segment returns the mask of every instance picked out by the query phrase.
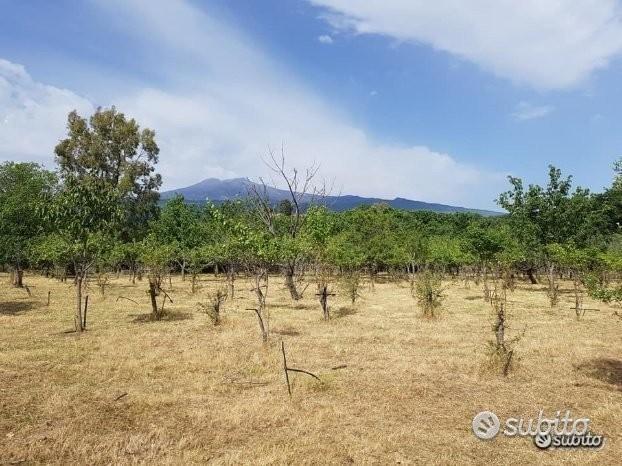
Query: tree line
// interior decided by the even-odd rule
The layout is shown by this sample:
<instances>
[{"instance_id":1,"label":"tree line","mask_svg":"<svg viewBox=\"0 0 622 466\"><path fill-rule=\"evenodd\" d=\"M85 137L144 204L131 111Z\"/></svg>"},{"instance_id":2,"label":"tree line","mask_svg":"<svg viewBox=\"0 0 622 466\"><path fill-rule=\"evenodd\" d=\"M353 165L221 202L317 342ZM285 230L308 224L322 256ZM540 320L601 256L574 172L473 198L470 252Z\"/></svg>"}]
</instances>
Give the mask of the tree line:
<instances>
[{"instance_id":1,"label":"tree line","mask_svg":"<svg viewBox=\"0 0 622 466\"><path fill-rule=\"evenodd\" d=\"M316 183L317 166L301 172L287 168L284 155L269 154L268 166L288 189L291 199L274 204L263 181L250 190L246 199L200 205L186 203L180 196L159 205L160 175L156 172L159 150L153 130L146 129L114 108L98 110L87 119L73 112L68 115L67 136L54 147L56 168L51 172L34 163L7 162L0 165L0 264L10 271L13 286L24 287L23 270L35 270L61 280L73 279L76 292L75 329L82 332L83 292L85 280L93 280L104 294L111 273L128 273L132 282L146 278L153 316L159 319L167 297L164 281L174 272L179 272L194 293L199 285L197 277L206 270L225 275L228 295L234 295L236 278L242 275L252 277L257 298L257 314L267 321L265 302L270 274L281 273L293 300L301 299L309 283L316 283L319 290L338 279L354 303L358 295L360 282L364 279L373 287L380 274L408 281L414 289L421 273L458 277L479 282L500 278L510 283L521 278L531 283L546 282L552 306L556 303L560 278L571 279L574 285L603 300L622 300L622 292L614 283L622 268L622 164L615 164L613 184L599 194L572 185L572 178L550 166L547 186L525 185L520 178L509 177L509 190L499 195L497 202L508 214L491 217L468 213L409 212L382 205L363 206L337 214L324 204L325 186Z\"/></svg>"}]
</instances>

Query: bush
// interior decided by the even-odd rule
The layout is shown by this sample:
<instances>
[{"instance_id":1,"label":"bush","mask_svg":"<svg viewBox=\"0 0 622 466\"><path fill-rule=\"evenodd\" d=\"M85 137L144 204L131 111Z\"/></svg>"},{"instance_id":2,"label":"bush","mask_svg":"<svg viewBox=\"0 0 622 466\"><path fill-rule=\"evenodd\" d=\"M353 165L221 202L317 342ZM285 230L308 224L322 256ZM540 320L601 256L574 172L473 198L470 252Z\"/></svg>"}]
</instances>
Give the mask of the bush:
<instances>
[{"instance_id":1,"label":"bush","mask_svg":"<svg viewBox=\"0 0 622 466\"><path fill-rule=\"evenodd\" d=\"M227 291L223 289L219 289L209 294L209 304L198 303L198 305L201 310L206 313L214 325L219 325L221 321L220 317L220 313L221 307L227 297Z\"/></svg>"},{"instance_id":2,"label":"bush","mask_svg":"<svg viewBox=\"0 0 622 466\"><path fill-rule=\"evenodd\" d=\"M423 311L423 316L431 318L435 317L442 304L444 297L442 287L442 277L438 274L428 271L424 271L418 278L415 285L415 293L417 300Z\"/></svg>"},{"instance_id":3,"label":"bush","mask_svg":"<svg viewBox=\"0 0 622 466\"><path fill-rule=\"evenodd\" d=\"M341 279L341 286L344 291L351 301L352 305L355 305L356 299L360 297L359 288L360 290L360 273L356 271L352 272L349 272L343 275Z\"/></svg>"}]
</instances>

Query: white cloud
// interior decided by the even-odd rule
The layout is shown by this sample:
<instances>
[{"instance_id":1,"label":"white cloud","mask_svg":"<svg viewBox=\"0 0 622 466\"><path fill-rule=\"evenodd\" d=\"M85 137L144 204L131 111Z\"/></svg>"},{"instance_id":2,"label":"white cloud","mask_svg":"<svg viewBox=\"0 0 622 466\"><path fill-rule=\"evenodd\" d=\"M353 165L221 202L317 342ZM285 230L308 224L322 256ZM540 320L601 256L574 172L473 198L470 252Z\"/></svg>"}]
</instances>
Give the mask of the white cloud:
<instances>
[{"instance_id":1,"label":"white cloud","mask_svg":"<svg viewBox=\"0 0 622 466\"><path fill-rule=\"evenodd\" d=\"M50 166L54 147L65 132L67 114L72 110L76 109L84 113L90 113L94 109L89 101L68 90L42 84L34 81L22 66L0 59L0 161L13 160L27 160L39 162Z\"/></svg>"},{"instance_id":2,"label":"white cloud","mask_svg":"<svg viewBox=\"0 0 622 466\"><path fill-rule=\"evenodd\" d=\"M331 44L334 42L332 37L329 35L322 35L318 36L318 41L323 44Z\"/></svg>"},{"instance_id":3,"label":"white cloud","mask_svg":"<svg viewBox=\"0 0 622 466\"><path fill-rule=\"evenodd\" d=\"M544 117L549 114L554 110L554 107L548 105L536 106L529 102L523 101L516 105L515 111L511 115L517 120L522 121L536 119Z\"/></svg>"},{"instance_id":4,"label":"white cloud","mask_svg":"<svg viewBox=\"0 0 622 466\"><path fill-rule=\"evenodd\" d=\"M362 34L380 34L404 41L426 44L474 63L498 76L541 89L562 89L574 86L583 81L594 71L605 66L622 51L622 8L618 0L474 0L467 1L449 0L385 0L381 2L350 0L307 0L313 4L327 9L322 16L335 28Z\"/></svg>"},{"instance_id":5,"label":"white cloud","mask_svg":"<svg viewBox=\"0 0 622 466\"><path fill-rule=\"evenodd\" d=\"M266 55L239 32L193 7L188 2L99 0L102 11L117 29L121 29L138 54L144 49L159 51L151 64L146 58L142 69L159 77L158 81L172 83L166 86L136 88L105 104L114 104L145 126L155 129L157 140L161 148L159 170L163 175L166 188L185 186L207 177L264 176L268 171L261 159L269 147L278 148L284 143L289 166L304 167L315 161L321 164L321 174L330 181L334 179L338 192L391 198L396 196L476 207L494 207L493 198L505 185L504 176L461 163L450 156L421 145L409 146L383 143L372 138L332 104L308 89L285 68ZM63 126L68 108L77 106L76 96L68 92L59 114L49 118ZM29 128L25 126L10 137L24 137ZM42 144L50 155L55 140ZM33 82L34 87L51 88ZM6 149L0 145L0 154Z\"/></svg>"}]
</instances>

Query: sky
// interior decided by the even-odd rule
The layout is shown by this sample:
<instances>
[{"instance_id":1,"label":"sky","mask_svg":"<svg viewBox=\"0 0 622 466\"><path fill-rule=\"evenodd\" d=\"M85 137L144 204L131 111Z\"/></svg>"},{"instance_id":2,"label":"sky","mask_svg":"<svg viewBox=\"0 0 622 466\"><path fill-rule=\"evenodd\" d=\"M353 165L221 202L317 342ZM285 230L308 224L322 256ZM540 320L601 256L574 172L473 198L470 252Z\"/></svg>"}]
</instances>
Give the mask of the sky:
<instances>
[{"instance_id":1,"label":"sky","mask_svg":"<svg viewBox=\"0 0 622 466\"><path fill-rule=\"evenodd\" d=\"M598 191L611 184L613 162L622 156L622 1L611 0L367 0L0 0L0 160L33 161L54 169L53 147L66 133L66 114L74 109L86 117L98 107L115 107L155 132L161 150L158 171L163 175L164 189L182 187L207 178L260 177L269 173L264 160L269 151L284 151L288 167L302 169L317 162L321 177L334 187L334 192L388 198L398 197L494 210L497 195L508 188L507 175L517 176L534 183L545 183L549 163L572 175L576 184Z\"/></svg>"}]
</instances>

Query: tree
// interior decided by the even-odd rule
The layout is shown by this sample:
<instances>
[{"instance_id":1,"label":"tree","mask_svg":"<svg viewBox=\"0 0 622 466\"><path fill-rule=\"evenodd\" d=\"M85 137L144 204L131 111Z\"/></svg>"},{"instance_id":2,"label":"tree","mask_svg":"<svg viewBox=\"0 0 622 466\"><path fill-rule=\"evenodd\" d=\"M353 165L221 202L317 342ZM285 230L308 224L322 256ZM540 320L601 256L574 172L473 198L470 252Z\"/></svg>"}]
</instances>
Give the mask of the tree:
<instances>
[{"instance_id":1,"label":"tree","mask_svg":"<svg viewBox=\"0 0 622 466\"><path fill-rule=\"evenodd\" d=\"M174 260L175 254L173 246L167 243L163 242L153 234L149 234L142 242L139 248L139 257L141 262L147 269L149 287L148 292L150 298L151 310L151 315L153 320L160 320L164 314L163 309L167 298L171 298L163 291L162 282L165 276L169 271L170 263ZM164 295L161 308L158 308L157 297L164 292Z\"/></svg>"},{"instance_id":2,"label":"tree","mask_svg":"<svg viewBox=\"0 0 622 466\"><path fill-rule=\"evenodd\" d=\"M283 245L281 249L282 255L280 262L283 275L292 299L297 300L302 299L302 294L298 288L297 278L301 276L305 260L305 251L299 237L306 220L304 210L322 200L326 192L325 187L317 187L313 183L318 171L319 167L314 165L307 169L302 176L296 168L288 172L286 167L284 149L282 149L280 159L270 150L270 161L266 163L271 170L287 187L289 206L283 205L284 213L279 213L269 195L269 189L264 180L260 178L260 184L252 184L249 188L249 196L253 212L264 228L266 233Z\"/></svg>"},{"instance_id":3,"label":"tree","mask_svg":"<svg viewBox=\"0 0 622 466\"><path fill-rule=\"evenodd\" d=\"M201 219L201 214L197 207L186 203L182 196L176 196L165 204L158 219L151 224L151 232L162 243L170 245L174 251L174 258L180 268L183 282L185 278L186 269L192 259L198 259L197 251L207 240Z\"/></svg>"},{"instance_id":4,"label":"tree","mask_svg":"<svg viewBox=\"0 0 622 466\"><path fill-rule=\"evenodd\" d=\"M280 214L288 217L292 215L294 211L291 201L287 199L283 199L283 200L279 202L278 206L277 211Z\"/></svg>"},{"instance_id":5,"label":"tree","mask_svg":"<svg viewBox=\"0 0 622 466\"><path fill-rule=\"evenodd\" d=\"M371 206L362 206L344 214L341 223L341 231L346 233L350 241L362 248L363 252L363 265L369 273L371 285L373 290L376 277L379 271L403 266L407 263L404 254L399 234L399 224L396 210L384 204L379 204Z\"/></svg>"},{"instance_id":6,"label":"tree","mask_svg":"<svg viewBox=\"0 0 622 466\"><path fill-rule=\"evenodd\" d=\"M50 244L61 244L64 250L62 257L72 264L75 275L76 298L75 325L76 331L80 332L84 330L82 315L82 289L88 272L98 260L105 256L114 246L114 242L117 235L119 226L123 219L123 211L121 207L121 200L116 190L106 189L105 184L95 180L83 181L72 179L66 179L59 193L47 207L46 212L46 217L54 227L55 233Z\"/></svg>"},{"instance_id":7,"label":"tree","mask_svg":"<svg viewBox=\"0 0 622 466\"><path fill-rule=\"evenodd\" d=\"M56 188L57 180L54 174L33 163L21 163L7 162L0 165L0 263L6 263L12 266L14 270L13 286L22 287L23 268L29 260L30 252L33 245L44 232L44 225L41 215L41 210Z\"/></svg>"},{"instance_id":8,"label":"tree","mask_svg":"<svg viewBox=\"0 0 622 466\"><path fill-rule=\"evenodd\" d=\"M226 270L228 289L227 295L229 299L234 299L236 273L239 266L244 263L246 252L246 236L241 225L248 225L250 221L249 214L245 204L238 200L226 202L217 207L211 203L207 205L203 221L209 224L203 228L210 236L212 240L209 246L209 254L216 263L223 264Z\"/></svg>"},{"instance_id":9,"label":"tree","mask_svg":"<svg viewBox=\"0 0 622 466\"><path fill-rule=\"evenodd\" d=\"M524 255L530 280L535 283L534 270L542 263L546 264L550 287L554 287L555 267L546 254L546 246L550 244L565 244L570 242L579 247L593 246L604 243L607 224L607 207L598 202L598 198L590 194L589 190L578 187L572 192L572 180L570 176L563 178L560 169L549 166L549 180L546 188L536 185L530 185L526 190L520 178L508 177L513 189L500 195L497 202L509 212L509 224Z\"/></svg>"},{"instance_id":10,"label":"tree","mask_svg":"<svg viewBox=\"0 0 622 466\"><path fill-rule=\"evenodd\" d=\"M146 128L142 130L134 119L128 119L113 107L109 109L99 109L87 120L74 111L69 114L67 123L68 137L60 142L54 149L61 179L74 179L80 182L96 180L108 189L116 190L123 206L124 218L120 228L120 237L124 242L144 236L149 221L157 215L158 190L161 185L161 176L155 173L159 150L155 140L155 132Z\"/></svg>"},{"instance_id":11,"label":"tree","mask_svg":"<svg viewBox=\"0 0 622 466\"><path fill-rule=\"evenodd\" d=\"M155 133L148 129L141 130L134 119L128 120L113 107L107 110L98 109L90 118L88 122L74 111L68 115L68 136L55 147L56 160L62 184L59 193L49 207L47 214L55 226L56 232L69 247L71 260L75 274L76 296L76 331L82 332L82 289L87 273L102 255L114 247L115 240L135 238L138 233L146 224L146 220L157 213L158 189L161 183L160 175L154 174L159 150L155 140Z\"/></svg>"}]
</instances>

